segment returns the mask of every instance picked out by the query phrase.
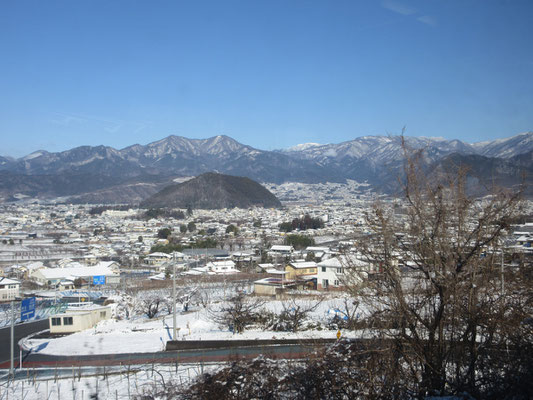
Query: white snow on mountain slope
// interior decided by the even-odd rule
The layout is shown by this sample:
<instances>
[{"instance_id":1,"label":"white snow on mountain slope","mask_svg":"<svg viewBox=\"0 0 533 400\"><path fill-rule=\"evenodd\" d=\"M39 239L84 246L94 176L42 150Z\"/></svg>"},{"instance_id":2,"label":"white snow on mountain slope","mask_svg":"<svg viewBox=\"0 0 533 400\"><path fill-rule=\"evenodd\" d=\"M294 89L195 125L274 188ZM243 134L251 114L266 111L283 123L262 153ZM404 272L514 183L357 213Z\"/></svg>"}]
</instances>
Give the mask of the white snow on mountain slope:
<instances>
[{"instance_id":1,"label":"white snow on mountain slope","mask_svg":"<svg viewBox=\"0 0 533 400\"><path fill-rule=\"evenodd\" d=\"M30 160L36 158L37 158L46 154L48 153L44 151L36 151L22 158L22 160L27 161L25 160Z\"/></svg>"},{"instance_id":2,"label":"white snow on mountain slope","mask_svg":"<svg viewBox=\"0 0 533 400\"><path fill-rule=\"evenodd\" d=\"M301 151L309 149L314 147L321 146L323 146L322 145L318 143L314 143L310 142L312 143L306 143L300 144L290 147L283 151L289 152L294 151Z\"/></svg>"},{"instance_id":3,"label":"white snow on mountain slope","mask_svg":"<svg viewBox=\"0 0 533 400\"><path fill-rule=\"evenodd\" d=\"M510 158L514 156L528 152L533 150L533 132L526 132L507 138L475 143L472 145L476 150L478 154L490 157Z\"/></svg>"},{"instance_id":4,"label":"white snow on mountain slope","mask_svg":"<svg viewBox=\"0 0 533 400\"><path fill-rule=\"evenodd\" d=\"M322 162L326 159L342 159L346 157L356 159L366 159L376 163L401 159L403 157L402 140L400 136L363 136L350 141L337 144L317 145L312 146L300 145L286 150L297 157ZM456 152L464 154L477 154L486 156L507 158L533 150L533 131L504 139L470 144L457 139L449 140L441 138L404 136L405 142L409 148L416 149L424 148L440 156Z\"/></svg>"},{"instance_id":5,"label":"white snow on mountain slope","mask_svg":"<svg viewBox=\"0 0 533 400\"><path fill-rule=\"evenodd\" d=\"M242 144L227 136L221 135L206 139L191 139L179 136L172 135L165 138L151 143L145 146L137 145L125 148L121 152L123 156L129 159L137 159L141 157L158 160L167 155L179 153L189 156L226 156L233 153L257 153L258 151L249 146Z\"/></svg>"},{"instance_id":6,"label":"white snow on mountain slope","mask_svg":"<svg viewBox=\"0 0 533 400\"><path fill-rule=\"evenodd\" d=\"M310 174L316 173L317 179L323 179L320 174L327 170L328 176L358 173L363 165L378 169L386 165L396 164L404 155L401 136L365 136L337 144L302 143L285 150L271 152L257 149L239 142L225 135L220 135L205 139L191 139L179 136L172 135L160 140L144 145L136 144L120 150L104 146L83 146L57 153L49 153L45 151L37 151L23 158L9 162L4 159L0 160L3 170L27 174L47 174L62 173L70 168L77 168L86 173L104 172L110 175L119 175L129 168L136 168L140 171L149 170L150 174L169 173L191 175L203 171L216 169L226 173L246 175L250 171L272 171L278 168L294 168L300 166ZM430 161L435 161L451 153L476 154L491 157L507 158L533 151L533 132L526 132L509 138L471 144L462 141L431 137L404 137L405 142L412 149L426 149L426 155ZM291 175L284 169L283 174Z\"/></svg>"}]
</instances>

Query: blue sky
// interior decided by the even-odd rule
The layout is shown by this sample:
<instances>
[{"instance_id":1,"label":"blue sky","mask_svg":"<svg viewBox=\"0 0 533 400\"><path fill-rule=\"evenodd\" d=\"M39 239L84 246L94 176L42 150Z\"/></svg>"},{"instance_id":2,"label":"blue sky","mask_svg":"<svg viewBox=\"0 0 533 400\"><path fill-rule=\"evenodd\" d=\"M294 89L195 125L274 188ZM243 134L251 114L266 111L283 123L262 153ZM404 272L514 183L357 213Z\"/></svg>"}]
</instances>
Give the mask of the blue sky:
<instances>
[{"instance_id":1,"label":"blue sky","mask_svg":"<svg viewBox=\"0 0 533 400\"><path fill-rule=\"evenodd\" d=\"M81 145L108 145L119 149L135 143L145 144L173 134L199 139L224 134L260 149L278 149L306 142L335 143L366 135L397 134L406 126L406 135L456 138L470 142L506 137L533 129L533 0L393 0L373 1L343 0L301 1L293 0L139 1L87 0L45 1L5 0L0 9L0 109L1 155L21 156L39 149L58 151Z\"/></svg>"}]
</instances>

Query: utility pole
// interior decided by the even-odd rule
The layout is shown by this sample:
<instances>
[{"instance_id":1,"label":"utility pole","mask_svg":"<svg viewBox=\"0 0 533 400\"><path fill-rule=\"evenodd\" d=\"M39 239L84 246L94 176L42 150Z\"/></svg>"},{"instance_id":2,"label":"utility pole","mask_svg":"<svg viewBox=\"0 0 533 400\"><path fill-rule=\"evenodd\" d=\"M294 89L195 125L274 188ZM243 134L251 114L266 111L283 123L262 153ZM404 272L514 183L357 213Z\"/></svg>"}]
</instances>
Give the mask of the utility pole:
<instances>
[{"instance_id":1,"label":"utility pole","mask_svg":"<svg viewBox=\"0 0 533 400\"><path fill-rule=\"evenodd\" d=\"M10 344L10 370L9 374L11 378L14 378L14 331L15 319L14 304L14 300L11 300L11 320L10 333L11 337Z\"/></svg>"},{"instance_id":2,"label":"utility pole","mask_svg":"<svg viewBox=\"0 0 533 400\"><path fill-rule=\"evenodd\" d=\"M173 340L176 341L177 339L176 328L176 255L174 251L173 256L173 278L172 276L173 282L172 296L173 302Z\"/></svg>"}]
</instances>

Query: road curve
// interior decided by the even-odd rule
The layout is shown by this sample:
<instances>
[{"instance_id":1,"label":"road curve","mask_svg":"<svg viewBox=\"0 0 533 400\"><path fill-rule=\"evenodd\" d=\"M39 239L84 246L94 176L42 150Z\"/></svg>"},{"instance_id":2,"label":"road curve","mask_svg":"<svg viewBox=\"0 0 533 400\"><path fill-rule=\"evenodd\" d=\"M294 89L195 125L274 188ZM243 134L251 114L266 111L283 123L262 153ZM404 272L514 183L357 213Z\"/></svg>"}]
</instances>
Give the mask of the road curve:
<instances>
[{"instance_id":1,"label":"road curve","mask_svg":"<svg viewBox=\"0 0 533 400\"><path fill-rule=\"evenodd\" d=\"M49 323L48 319L41 320L32 322L28 322L16 325L14 329L15 337L15 356L16 362L18 362L19 352L18 341L27 336L32 334L49 328ZM6 361L9 368L10 356L10 327L7 327L0 329L0 365L4 365Z\"/></svg>"}]
</instances>

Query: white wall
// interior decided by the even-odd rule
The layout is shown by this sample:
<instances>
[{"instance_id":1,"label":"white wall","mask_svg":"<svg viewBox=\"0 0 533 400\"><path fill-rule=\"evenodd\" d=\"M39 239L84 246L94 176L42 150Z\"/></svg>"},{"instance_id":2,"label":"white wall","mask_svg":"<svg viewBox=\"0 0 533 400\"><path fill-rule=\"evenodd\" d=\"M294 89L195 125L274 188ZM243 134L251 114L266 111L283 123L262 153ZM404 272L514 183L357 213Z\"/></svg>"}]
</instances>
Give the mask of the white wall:
<instances>
[{"instance_id":1,"label":"white wall","mask_svg":"<svg viewBox=\"0 0 533 400\"><path fill-rule=\"evenodd\" d=\"M323 280L328 280L328 284L330 289L335 288L342 286L342 280L344 276L344 267L338 267L320 266L319 264L317 275L317 284L318 290L327 288Z\"/></svg>"},{"instance_id":2,"label":"white wall","mask_svg":"<svg viewBox=\"0 0 533 400\"><path fill-rule=\"evenodd\" d=\"M62 314L59 314L49 317L50 334L61 333L68 333L77 332L94 327L99 321L110 319L111 315L111 308L107 306L103 307L99 307L88 310L70 310ZM60 318L60 325L53 325L53 318ZM72 318L72 325L65 325L65 318Z\"/></svg>"},{"instance_id":3,"label":"white wall","mask_svg":"<svg viewBox=\"0 0 533 400\"><path fill-rule=\"evenodd\" d=\"M17 297L19 297L19 284L6 284L4 289L0 289L0 301L9 301L13 300Z\"/></svg>"}]
</instances>

